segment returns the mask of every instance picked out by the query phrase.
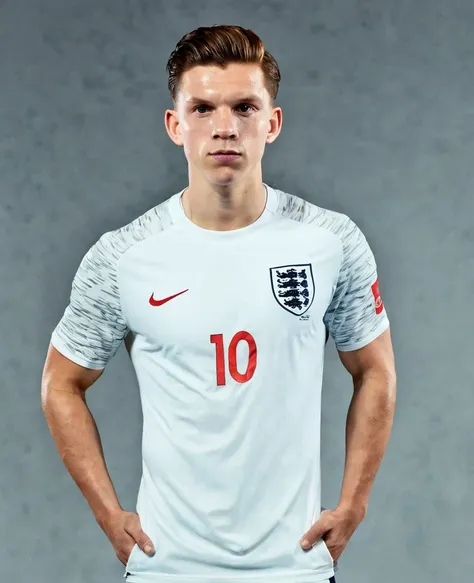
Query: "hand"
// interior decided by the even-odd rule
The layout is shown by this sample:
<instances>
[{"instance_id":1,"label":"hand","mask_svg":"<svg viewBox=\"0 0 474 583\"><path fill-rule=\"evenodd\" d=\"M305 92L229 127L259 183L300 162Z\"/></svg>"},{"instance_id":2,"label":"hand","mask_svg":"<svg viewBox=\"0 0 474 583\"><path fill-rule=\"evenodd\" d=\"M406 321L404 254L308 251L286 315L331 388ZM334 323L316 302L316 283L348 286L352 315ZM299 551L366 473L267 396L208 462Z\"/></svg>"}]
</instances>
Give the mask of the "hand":
<instances>
[{"instance_id":1,"label":"hand","mask_svg":"<svg viewBox=\"0 0 474 583\"><path fill-rule=\"evenodd\" d=\"M139 515L136 513L120 510L99 523L112 544L118 558L125 566L127 563L133 548L136 543L143 552L150 556L154 555L154 547L152 542L146 533L142 530Z\"/></svg>"},{"instance_id":2,"label":"hand","mask_svg":"<svg viewBox=\"0 0 474 583\"><path fill-rule=\"evenodd\" d=\"M365 510L357 508L345 508L339 507L332 510L325 510L321 513L320 517L304 535L300 542L303 549L310 549L319 539L323 538L334 561L338 560L352 535L362 520L365 514Z\"/></svg>"}]
</instances>

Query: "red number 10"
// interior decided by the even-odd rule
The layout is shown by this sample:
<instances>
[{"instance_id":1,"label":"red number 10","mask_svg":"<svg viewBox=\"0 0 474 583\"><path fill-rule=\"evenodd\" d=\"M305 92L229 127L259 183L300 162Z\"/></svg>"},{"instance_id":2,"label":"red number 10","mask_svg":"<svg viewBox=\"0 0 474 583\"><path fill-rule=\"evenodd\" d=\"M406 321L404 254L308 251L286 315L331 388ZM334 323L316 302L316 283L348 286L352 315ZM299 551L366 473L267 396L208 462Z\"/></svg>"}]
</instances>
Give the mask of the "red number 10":
<instances>
[{"instance_id":1,"label":"red number 10","mask_svg":"<svg viewBox=\"0 0 474 583\"><path fill-rule=\"evenodd\" d=\"M257 363L257 348L256 343L251 334L245 331L240 331L233 336L228 348L228 362L230 374L235 381L241 383L247 382L253 377ZM226 371L223 334L216 334L210 336L210 342L216 345L216 369L217 385L221 386L226 384L225 370ZM240 341L246 341L249 348L249 358L246 371L242 375L237 369L237 346Z\"/></svg>"}]
</instances>

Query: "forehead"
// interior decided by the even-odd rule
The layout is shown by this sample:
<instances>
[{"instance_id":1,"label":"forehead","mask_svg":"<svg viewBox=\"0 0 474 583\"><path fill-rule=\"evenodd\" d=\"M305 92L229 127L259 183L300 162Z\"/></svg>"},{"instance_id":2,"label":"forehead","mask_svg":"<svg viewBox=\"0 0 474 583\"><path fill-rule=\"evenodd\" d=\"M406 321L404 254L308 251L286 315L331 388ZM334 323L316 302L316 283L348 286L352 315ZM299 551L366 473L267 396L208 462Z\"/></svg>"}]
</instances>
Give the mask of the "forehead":
<instances>
[{"instance_id":1,"label":"forehead","mask_svg":"<svg viewBox=\"0 0 474 583\"><path fill-rule=\"evenodd\" d=\"M212 100L217 100L234 97L254 95L264 101L268 93L265 87L265 79L261 67L257 64L249 64L231 63L224 68L213 66L197 66L184 73L181 80L180 95L184 102L188 101L194 97Z\"/></svg>"}]
</instances>

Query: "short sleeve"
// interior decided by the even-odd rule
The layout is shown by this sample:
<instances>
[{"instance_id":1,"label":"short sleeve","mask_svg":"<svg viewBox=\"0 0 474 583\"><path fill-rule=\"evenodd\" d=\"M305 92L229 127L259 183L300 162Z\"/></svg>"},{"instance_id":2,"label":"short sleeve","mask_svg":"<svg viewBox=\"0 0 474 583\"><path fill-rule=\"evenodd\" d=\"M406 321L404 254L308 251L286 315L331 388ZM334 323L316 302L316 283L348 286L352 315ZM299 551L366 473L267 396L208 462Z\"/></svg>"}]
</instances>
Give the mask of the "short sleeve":
<instances>
[{"instance_id":1,"label":"short sleeve","mask_svg":"<svg viewBox=\"0 0 474 583\"><path fill-rule=\"evenodd\" d=\"M115 354L128 330L121 312L119 290L117 280L117 266L118 260L113 241L113 233L106 233L99 240L86 254L82 260L73 280L69 303L61 319L52 333L51 344L65 356L77 364L92 369L103 369Z\"/></svg>"},{"instance_id":2,"label":"short sleeve","mask_svg":"<svg viewBox=\"0 0 474 583\"><path fill-rule=\"evenodd\" d=\"M364 235L353 221L347 218L347 222L342 234L343 252L341 266L335 291L324 318L324 322L335 342L337 349L341 351L347 351L356 350L365 346L375 339L389 327L389 320L380 293L376 262L372 251Z\"/></svg>"}]
</instances>

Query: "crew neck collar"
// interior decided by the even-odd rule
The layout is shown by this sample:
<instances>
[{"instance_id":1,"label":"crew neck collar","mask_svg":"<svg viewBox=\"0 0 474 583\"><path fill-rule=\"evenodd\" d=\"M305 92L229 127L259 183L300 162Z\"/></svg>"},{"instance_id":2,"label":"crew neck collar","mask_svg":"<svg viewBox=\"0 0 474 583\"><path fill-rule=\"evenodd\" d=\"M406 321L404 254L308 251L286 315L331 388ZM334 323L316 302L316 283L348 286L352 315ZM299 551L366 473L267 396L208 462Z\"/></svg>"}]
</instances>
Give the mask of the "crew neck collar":
<instances>
[{"instance_id":1,"label":"crew neck collar","mask_svg":"<svg viewBox=\"0 0 474 583\"><path fill-rule=\"evenodd\" d=\"M204 236L218 238L233 238L241 236L257 228L264 223L276 212L278 204L278 196L275 190L263 182L267 194L266 199L266 204L264 209L260 216L252 223L244 227L236 229L222 231L203 228L196 224L187 217L182 204L182 196L187 187L178 192L171 197L169 209L173 223L184 222L186 226L192 229L197 233L201 233Z\"/></svg>"}]
</instances>

